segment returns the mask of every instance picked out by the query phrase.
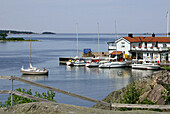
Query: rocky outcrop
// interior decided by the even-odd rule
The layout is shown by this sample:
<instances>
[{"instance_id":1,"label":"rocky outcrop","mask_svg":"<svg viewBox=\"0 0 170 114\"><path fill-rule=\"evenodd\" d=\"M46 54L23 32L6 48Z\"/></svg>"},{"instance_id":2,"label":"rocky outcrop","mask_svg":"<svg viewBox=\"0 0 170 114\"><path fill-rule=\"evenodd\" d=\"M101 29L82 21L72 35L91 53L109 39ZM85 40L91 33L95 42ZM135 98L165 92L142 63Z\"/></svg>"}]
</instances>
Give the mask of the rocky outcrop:
<instances>
[{"instance_id":1,"label":"rocky outcrop","mask_svg":"<svg viewBox=\"0 0 170 114\"><path fill-rule=\"evenodd\" d=\"M137 103L140 102L140 103L147 99L155 104L161 105L165 105L166 104L166 100L162 97L162 92L166 91L165 86L166 85L170 86L170 72L168 71L158 71L153 74L140 79L140 80L135 82L138 88L142 90L142 91L139 97L139 101L135 102ZM125 91L129 88L130 85L128 85L128 86L119 90L115 91L111 93L105 98L102 100L111 103L119 103L123 102L121 101L124 95L125 95ZM97 105L92 106L96 108L109 109L108 107L105 107L99 104L95 104Z\"/></svg>"},{"instance_id":2,"label":"rocky outcrop","mask_svg":"<svg viewBox=\"0 0 170 114\"><path fill-rule=\"evenodd\" d=\"M162 113L150 111L121 111L105 110L98 109L94 108L83 107L71 105L63 104L48 102L34 102L32 103L28 103L16 105L12 107L4 108L0 108L0 114L32 114L162 114Z\"/></svg>"}]
</instances>

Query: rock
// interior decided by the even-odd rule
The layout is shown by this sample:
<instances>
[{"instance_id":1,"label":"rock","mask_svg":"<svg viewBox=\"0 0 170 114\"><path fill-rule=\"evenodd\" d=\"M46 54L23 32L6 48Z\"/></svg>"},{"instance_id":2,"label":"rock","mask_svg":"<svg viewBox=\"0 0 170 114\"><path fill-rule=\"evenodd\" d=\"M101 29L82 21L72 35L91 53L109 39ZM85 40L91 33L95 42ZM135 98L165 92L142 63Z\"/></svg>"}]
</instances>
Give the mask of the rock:
<instances>
[{"instance_id":1,"label":"rock","mask_svg":"<svg viewBox=\"0 0 170 114\"><path fill-rule=\"evenodd\" d=\"M151 91L152 90L150 90L146 92L139 97L140 102L143 102L147 97Z\"/></svg>"},{"instance_id":2,"label":"rock","mask_svg":"<svg viewBox=\"0 0 170 114\"><path fill-rule=\"evenodd\" d=\"M162 93L165 89L162 85L158 84L157 84L150 93L147 98L153 102L153 103L157 103L158 104L159 102L159 105L164 105L165 103L164 99L162 98L161 91Z\"/></svg>"},{"instance_id":3,"label":"rock","mask_svg":"<svg viewBox=\"0 0 170 114\"><path fill-rule=\"evenodd\" d=\"M104 110L94 108L84 107L83 107L71 105L57 103L41 102L34 102L32 103L28 103L16 105L12 107L4 108L0 108L0 114L32 114L161 114L164 112L158 112L142 110L128 111L122 111Z\"/></svg>"}]
</instances>

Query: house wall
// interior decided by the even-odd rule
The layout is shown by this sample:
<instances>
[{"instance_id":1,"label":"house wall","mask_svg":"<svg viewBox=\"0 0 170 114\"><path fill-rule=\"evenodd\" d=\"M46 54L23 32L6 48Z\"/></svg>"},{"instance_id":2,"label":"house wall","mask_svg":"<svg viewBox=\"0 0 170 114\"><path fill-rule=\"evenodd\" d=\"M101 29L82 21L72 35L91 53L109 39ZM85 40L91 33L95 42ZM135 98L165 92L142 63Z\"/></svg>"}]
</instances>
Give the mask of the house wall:
<instances>
[{"instance_id":1,"label":"house wall","mask_svg":"<svg viewBox=\"0 0 170 114\"><path fill-rule=\"evenodd\" d=\"M123 39L121 39L118 43L117 41L116 48L117 46L117 51L121 51L125 53L123 54L128 54L129 56L130 44L128 42Z\"/></svg>"}]
</instances>

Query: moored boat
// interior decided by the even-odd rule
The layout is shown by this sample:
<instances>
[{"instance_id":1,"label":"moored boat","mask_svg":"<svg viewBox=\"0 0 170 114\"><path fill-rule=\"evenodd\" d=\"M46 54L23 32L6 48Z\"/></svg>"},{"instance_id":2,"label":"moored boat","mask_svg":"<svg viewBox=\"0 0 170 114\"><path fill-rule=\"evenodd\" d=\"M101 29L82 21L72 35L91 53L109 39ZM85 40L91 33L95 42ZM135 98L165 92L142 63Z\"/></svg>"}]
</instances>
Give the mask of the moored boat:
<instances>
[{"instance_id":1,"label":"moored boat","mask_svg":"<svg viewBox=\"0 0 170 114\"><path fill-rule=\"evenodd\" d=\"M43 69L39 68L33 67L32 66L30 63L30 67L26 69L23 68L23 65L20 71L23 75L48 75L48 71L44 68Z\"/></svg>"},{"instance_id":2,"label":"moored boat","mask_svg":"<svg viewBox=\"0 0 170 114\"><path fill-rule=\"evenodd\" d=\"M32 36L31 34L30 45L30 50L29 63L29 68L25 69L24 69L23 65L20 71L23 75L48 75L48 70L44 69L46 68L40 69L41 68L32 67L31 62L31 44Z\"/></svg>"},{"instance_id":3,"label":"moored boat","mask_svg":"<svg viewBox=\"0 0 170 114\"><path fill-rule=\"evenodd\" d=\"M115 68L126 67L126 62L119 62L115 61L117 62L110 62L99 65L99 68Z\"/></svg>"},{"instance_id":4,"label":"moored boat","mask_svg":"<svg viewBox=\"0 0 170 114\"><path fill-rule=\"evenodd\" d=\"M151 70L156 70L160 68L160 66L154 63L144 63L140 64L132 64L132 68L134 69L138 69Z\"/></svg>"}]
</instances>

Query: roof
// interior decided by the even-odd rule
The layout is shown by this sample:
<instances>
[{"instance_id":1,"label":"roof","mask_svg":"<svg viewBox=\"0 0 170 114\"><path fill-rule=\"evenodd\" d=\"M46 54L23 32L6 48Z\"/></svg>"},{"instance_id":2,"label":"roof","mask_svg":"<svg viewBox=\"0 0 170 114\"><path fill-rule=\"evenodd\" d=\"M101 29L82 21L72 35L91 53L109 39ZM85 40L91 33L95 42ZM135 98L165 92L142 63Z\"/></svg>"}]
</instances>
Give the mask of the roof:
<instances>
[{"instance_id":1,"label":"roof","mask_svg":"<svg viewBox=\"0 0 170 114\"><path fill-rule=\"evenodd\" d=\"M117 51L117 55L118 55L122 54L122 51ZM114 51L110 54L112 55L116 55L116 51Z\"/></svg>"},{"instance_id":2,"label":"roof","mask_svg":"<svg viewBox=\"0 0 170 114\"><path fill-rule=\"evenodd\" d=\"M170 37L122 37L124 38L130 42L170 42Z\"/></svg>"}]
</instances>

